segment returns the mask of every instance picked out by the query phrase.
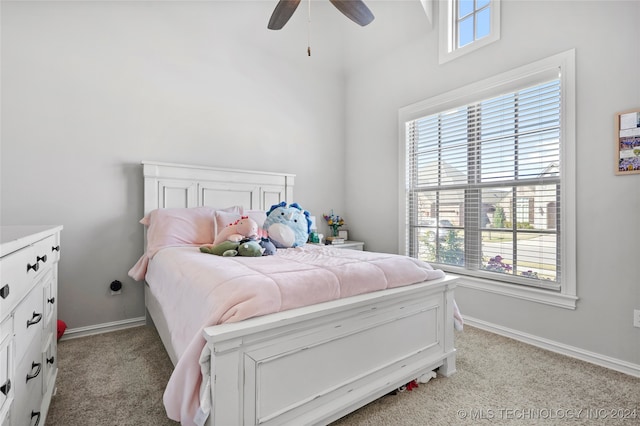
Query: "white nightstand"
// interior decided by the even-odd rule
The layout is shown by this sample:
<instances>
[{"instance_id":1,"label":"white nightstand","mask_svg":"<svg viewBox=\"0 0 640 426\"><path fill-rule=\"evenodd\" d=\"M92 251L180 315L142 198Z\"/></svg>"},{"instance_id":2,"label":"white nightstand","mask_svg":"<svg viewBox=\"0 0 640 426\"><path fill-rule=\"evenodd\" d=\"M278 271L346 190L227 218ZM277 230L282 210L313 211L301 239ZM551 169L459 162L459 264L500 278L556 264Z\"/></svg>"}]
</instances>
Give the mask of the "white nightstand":
<instances>
[{"instance_id":1,"label":"white nightstand","mask_svg":"<svg viewBox=\"0 0 640 426\"><path fill-rule=\"evenodd\" d=\"M358 250L363 251L364 249L364 242L354 241L352 241L348 240L341 244L325 245L325 247L329 247L333 248L344 249Z\"/></svg>"}]
</instances>

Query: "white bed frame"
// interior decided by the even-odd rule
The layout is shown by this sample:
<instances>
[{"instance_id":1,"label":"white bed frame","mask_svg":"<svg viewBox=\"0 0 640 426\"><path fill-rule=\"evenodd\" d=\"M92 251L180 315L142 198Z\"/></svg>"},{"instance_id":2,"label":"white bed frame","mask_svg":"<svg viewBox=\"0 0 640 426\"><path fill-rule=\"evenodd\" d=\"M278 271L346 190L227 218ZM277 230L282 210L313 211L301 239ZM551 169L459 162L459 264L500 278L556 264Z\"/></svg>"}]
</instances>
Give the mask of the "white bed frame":
<instances>
[{"instance_id":1,"label":"white bed frame","mask_svg":"<svg viewBox=\"0 0 640 426\"><path fill-rule=\"evenodd\" d=\"M405 287L376 292L250 319L237 323L207 327L203 333L211 354L212 406L207 425L237 425L328 424L416 378L428 377L436 368L441 375L448 376L455 372L453 291L456 278L448 277ZM156 208L242 205L247 209L265 209L282 201L293 202L294 175L150 162L143 162L145 214ZM145 285L145 300L148 322L153 322L174 364L177 360L161 307Z\"/></svg>"}]
</instances>

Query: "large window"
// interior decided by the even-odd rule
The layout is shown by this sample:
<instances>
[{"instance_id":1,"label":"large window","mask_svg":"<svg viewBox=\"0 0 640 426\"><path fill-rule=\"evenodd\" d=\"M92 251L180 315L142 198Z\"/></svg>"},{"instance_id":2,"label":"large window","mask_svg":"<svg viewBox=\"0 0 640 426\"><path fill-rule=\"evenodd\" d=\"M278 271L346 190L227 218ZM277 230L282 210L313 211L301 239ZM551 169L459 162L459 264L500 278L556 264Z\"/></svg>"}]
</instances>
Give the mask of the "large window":
<instances>
[{"instance_id":1,"label":"large window","mask_svg":"<svg viewBox=\"0 0 640 426\"><path fill-rule=\"evenodd\" d=\"M573 170L572 89L572 51L403 109L400 114L404 149L404 230L404 247L407 253L449 271L472 277L479 283L490 282L557 293L573 299L575 295L574 230Z\"/></svg>"},{"instance_id":2,"label":"large window","mask_svg":"<svg viewBox=\"0 0 640 426\"><path fill-rule=\"evenodd\" d=\"M440 49L439 58L441 64L461 55L479 48L500 39L500 0L448 0L439 3L441 8L439 12L440 19L439 24Z\"/></svg>"}]
</instances>

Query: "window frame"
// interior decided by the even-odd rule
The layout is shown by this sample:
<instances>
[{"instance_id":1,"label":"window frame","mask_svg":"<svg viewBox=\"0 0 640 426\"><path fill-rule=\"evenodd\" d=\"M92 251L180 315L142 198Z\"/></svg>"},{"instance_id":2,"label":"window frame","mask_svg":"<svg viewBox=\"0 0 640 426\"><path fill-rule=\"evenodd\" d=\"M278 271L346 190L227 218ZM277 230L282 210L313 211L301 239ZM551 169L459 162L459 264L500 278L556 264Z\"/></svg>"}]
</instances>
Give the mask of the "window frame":
<instances>
[{"instance_id":1,"label":"window frame","mask_svg":"<svg viewBox=\"0 0 640 426\"><path fill-rule=\"evenodd\" d=\"M575 310L577 298L576 286L576 251L575 144L575 50L570 50L494 76L401 108L398 113L399 131L399 249L402 254L407 254L408 227L407 222L408 215L406 203L407 183L406 123L426 116L509 92L516 91L536 83L545 75L559 74L561 83L561 96L562 102L560 107L561 123L560 136L561 140L560 157L562 166L560 172L561 189L560 198L561 205L560 218L562 232L560 236L560 247L563 275L559 290L518 285L485 278L462 276L458 283L461 286ZM455 274L455 268L441 267L447 272Z\"/></svg>"},{"instance_id":2,"label":"window frame","mask_svg":"<svg viewBox=\"0 0 640 426\"><path fill-rule=\"evenodd\" d=\"M496 41L500 40L500 34L501 0L490 0L491 19L489 35L475 40L475 34L473 41L461 47L457 47L458 20L456 16L457 6L458 0L448 0L445 2L439 2L441 9L438 13L439 15L439 64L443 64L450 61L472 52Z\"/></svg>"}]
</instances>

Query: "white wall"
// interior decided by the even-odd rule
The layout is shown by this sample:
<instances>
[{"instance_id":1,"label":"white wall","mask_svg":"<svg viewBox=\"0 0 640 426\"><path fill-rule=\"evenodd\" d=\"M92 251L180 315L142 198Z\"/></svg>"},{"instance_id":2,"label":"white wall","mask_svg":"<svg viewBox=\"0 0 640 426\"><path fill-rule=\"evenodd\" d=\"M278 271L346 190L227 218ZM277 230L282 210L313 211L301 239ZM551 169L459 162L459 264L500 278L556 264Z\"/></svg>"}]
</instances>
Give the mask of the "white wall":
<instances>
[{"instance_id":1,"label":"white wall","mask_svg":"<svg viewBox=\"0 0 640 426\"><path fill-rule=\"evenodd\" d=\"M336 31L312 38L312 57L307 57L307 30L305 10L301 9L281 32L268 31L266 27L274 2L57 2L1 2L2 45L1 224L62 224L62 259L60 264L59 315L73 329L144 316L142 284L127 278L127 272L142 253L142 178L140 161L150 160L296 173L296 202L318 216L332 208L343 212L343 161L344 153L342 48ZM321 31L335 19L328 7L314 7L314 30ZM116 278L124 283L123 295L111 296L107 285Z\"/></svg>"},{"instance_id":2,"label":"white wall","mask_svg":"<svg viewBox=\"0 0 640 426\"><path fill-rule=\"evenodd\" d=\"M350 37L356 52L362 52L359 61L350 62L347 83L347 153L346 157L347 213L359 221L351 227L355 236L366 240L368 249L392 252L398 251L397 213L398 181L398 108L572 48L576 48L577 86L577 218L578 305L575 311L519 300L459 287L455 295L464 314L506 328L640 366L640 329L632 327L632 310L640 308L640 220L640 175L614 176L614 113L640 106L640 59L638 43L640 39L640 1L502 1L502 37L500 41L462 58L442 65L438 64L437 21L432 30L426 27L416 34L415 19L420 10L419 2L397 2L381 5L380 11L393 6L396 14L403 10L406 31L417 35L411 40L376 57L370 46L385 43L387 32L352 33Z\"/></svg>"}]
</instances>

